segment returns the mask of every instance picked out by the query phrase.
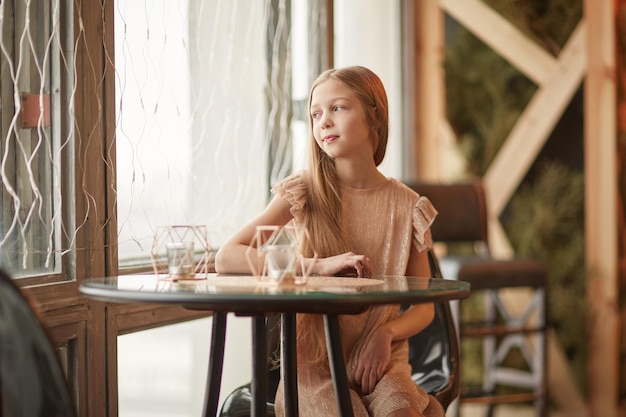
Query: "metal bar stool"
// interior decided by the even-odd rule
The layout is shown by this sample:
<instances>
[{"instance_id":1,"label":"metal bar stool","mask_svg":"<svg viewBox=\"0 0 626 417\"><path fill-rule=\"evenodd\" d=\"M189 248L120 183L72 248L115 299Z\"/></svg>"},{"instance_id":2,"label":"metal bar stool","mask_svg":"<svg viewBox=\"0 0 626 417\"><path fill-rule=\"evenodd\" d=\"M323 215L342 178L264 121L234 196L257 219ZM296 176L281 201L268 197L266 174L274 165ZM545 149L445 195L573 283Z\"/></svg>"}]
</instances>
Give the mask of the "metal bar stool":
<instances>
[{"instance_id":1,"label":"metal bar stool","mask_svg":"<svg viewBox=\"0 0 626 417\"><path fill-rule=\"evenodd\" d=\"M461 381L460 403L478 403L487 405L487 415L492 416L496 404L533 402L537 417L547 414L546 348L548 270L541 261L520 259L506 260L495 260L489 255L486 201L482 184L478 181L473 183L451 184L404 182L419 194L429 198L439 213L431 228L434 241L449 245L470 243L471 254L452 255L450 251L439 259L443 277L449 279L457 279L471 283L472 299L483 296L484 316L470 320L461 316L461 308L456 308L457 320L461 344L477 338L482 341L483 364L482 371L482 386L471 387ZM521 312L514 312L506 302L504 294L523 288L531 292L528 303L523 307ZM515 351L523 360L514 367L507 365L507 357Z\"/></svg>"}]
</instances>

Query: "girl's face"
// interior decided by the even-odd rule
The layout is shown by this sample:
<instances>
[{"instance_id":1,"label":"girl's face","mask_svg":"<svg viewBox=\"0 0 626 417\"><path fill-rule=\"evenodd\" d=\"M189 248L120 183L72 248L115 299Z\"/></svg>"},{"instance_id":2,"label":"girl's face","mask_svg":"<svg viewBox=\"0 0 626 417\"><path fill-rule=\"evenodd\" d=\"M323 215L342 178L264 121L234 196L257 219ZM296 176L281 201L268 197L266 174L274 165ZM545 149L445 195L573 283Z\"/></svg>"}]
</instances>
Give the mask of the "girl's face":
<instances>
[{"instance_id":1,"label":"girl's face","mask_svg":"<svg viewBox=\"0 0 626 417\"><path fill-rule=\"evenodd\" d=\"M360 101L350 88L341 82L333 79L329 79L321 83L313 90L311 98L310 114L314 139L319 147L333 159L345 157L353 158L359 156L373 158L373 146L369 136L369 127L366 121L364 109Z\"/></svg>"}]
</instances>

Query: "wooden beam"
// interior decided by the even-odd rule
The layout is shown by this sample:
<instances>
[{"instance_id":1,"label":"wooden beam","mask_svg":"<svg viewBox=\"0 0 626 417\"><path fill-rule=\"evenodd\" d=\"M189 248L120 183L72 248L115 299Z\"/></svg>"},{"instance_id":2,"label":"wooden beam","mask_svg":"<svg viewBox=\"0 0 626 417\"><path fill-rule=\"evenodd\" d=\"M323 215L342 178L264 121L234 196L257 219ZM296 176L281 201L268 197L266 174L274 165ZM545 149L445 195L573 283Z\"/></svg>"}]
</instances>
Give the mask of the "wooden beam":
<instances>
[{"instance_id":1,"label":"wooden beam","mask_svg":"<svg viewBox=\"0 0 626 417\"><path fill-rule=\"evenodd\" d=\"M523 73L535 83L541 85L552 77L558 69L556 59L533 41L526 36L516 27L481 0L439 0L440 5L446 12Z\"/></svg>"},{"instance_id":2,"label":"wooden beam","mask_svg":"<svg viewBox=\"0 0 626 417\"><path fill-rule=\"evenodd\" d=\"M616 117L617 127L616 131L617 143L617 176L618 188L617 197L618 272L618 287L620 303L619 307L620 337L620 360L618 374L622 376L618 384L618 392L620 407L619 415L626 416L626 138L626 90L626 44L621 40L626 32L626 0L615 0L615 21L616 47L616 97L617 102Z\"/></svg>"},{"instance_id":3,"label":"wooden beam","mask_svg":"<svg viewBox=\"0 0 626 417\"><path fill-rule=\"evenodd\" d=\"M588 27L587 53L588 57L588 73L585 85L585 217L586 265L588 273L587 294L590 322L588 366L590 414L594 416L613 417L618 416L619 350L619 333L617 265L617 226L616 111L616 73L613 2L609 0L584 0L584 12Z\"/></svg>"},{"instance_id":4,"label":"wooden beam","mask_svg":"<svg viewBox=\"0 0 626 417\"><path fill-rule=\"evenodd\" d=\"M445 49L444 43L442 14L436 0L414 1L414 21L413 25L414 33L414 86L413 96L415 101L414 128L415 145L413 158L415 162L415 177L424 180L437 180L439 176L439 163L438 138L440 123L444 115L443 62L443 57Z\"/></svg>"},{"instance_id":5,"label":"wooden beam","mask_svg":"<svg viewBox=\"0 0 626 417\"><path fill-rule=\"evenodd\" d=\"M334 68L334 0L326 0L324 12L325 24L325 33L324 37L326 50L325 57L327 68Z\"/></svg>"},{"instance_id":6,"label":"wooden beam","mask_svg":"<svg viewBox=\"0 0 626 417\"><path fill-rule=\"evenodd\" d=\"M498 214L488 209L488 225L489 243L491 255L497 259L510 259L515 256L515 252L510 243L507 234L499 220Z\"/></svg>"},{"instance_id":7,"label":"wooden beam","mask_svg":"<svg viewBox=\"0 0 626 417\"><path fill-rule=\"evenodd\" d=\"M503 210L548 138L584 77L586 64L585 53L585 24L581 21L565 46L560 57L558 70L553 73L547 83L537 91L518 120L492 163L485 174L484 179L487 196L487 205L492 214L491 218L495 219Z\"/></svg>"}]
</instances>

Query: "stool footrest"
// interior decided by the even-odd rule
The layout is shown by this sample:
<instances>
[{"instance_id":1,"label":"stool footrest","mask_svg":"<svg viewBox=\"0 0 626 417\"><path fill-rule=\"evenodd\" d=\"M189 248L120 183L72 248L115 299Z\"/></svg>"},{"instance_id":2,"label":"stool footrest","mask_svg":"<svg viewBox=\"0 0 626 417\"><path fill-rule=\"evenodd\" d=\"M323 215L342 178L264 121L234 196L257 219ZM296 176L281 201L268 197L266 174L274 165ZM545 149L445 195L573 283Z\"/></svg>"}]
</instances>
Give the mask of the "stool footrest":
<instances>
[{"instance_id":1,"label":"stool footrest","mask_svg":"<svg viewBox=\"0 0 626 417\"><path fill-rule=\"evenodd\" d=\"M462 393L460 397L461 403L487 404L508 403L532 402L542 397L540 394L532 392L526 393L502 394L492 394L481 392L473 392L469 393Z\"/></svg>"},{"instance_id":2,"label":"stool footrest","mask_svg":"<svg viewBox=\"0 0 626 417\"><path fill-rule=\"evenodd\" d=\"M520 334L541 333L546 331L546 325L539 327L531 326L513 327L501 325L492 325L471 323L473 324L461 324L460 333L461 336L474 337L497 336L495 337L505 336L513 334Z\"/></svg>"}]
</instances>

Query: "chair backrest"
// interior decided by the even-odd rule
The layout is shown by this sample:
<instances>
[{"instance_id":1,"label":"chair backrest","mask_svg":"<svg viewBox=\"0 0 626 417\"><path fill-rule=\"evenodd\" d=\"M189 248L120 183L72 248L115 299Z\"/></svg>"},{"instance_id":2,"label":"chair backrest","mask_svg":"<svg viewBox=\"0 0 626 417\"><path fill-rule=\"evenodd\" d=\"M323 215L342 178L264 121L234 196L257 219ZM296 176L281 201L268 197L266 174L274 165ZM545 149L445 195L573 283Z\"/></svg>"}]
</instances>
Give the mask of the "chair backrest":
<instances>
[{"instance_id":1,"label":"chair backrest","mask_svg":"<svg viewBox=\"0 0 626 417\"><path fill-rule=\"evenodd\" d=\"M27 298L6 272L0 270L0 417L37 417L41 416L60 417L75 417L75 412L59 362L47 334L41 325Z\"/></svg>"},{"instance_id":2,"label":"chair backrest","mask_svg":"<svg viewBox=\"0 0 626 417\"><path fill-rule=\"evenodd\" d=\"M447 243L456 242L483 242L488 245L487 213L484 189L480 181L454 184L432 183L408 181L404 183L422 196L427 197L433 204L439 214L432 225L431 229L434 241Z\"/></svg>"},{"instance_id":3,"label":"chair backrest","mask_svg":"<svg viewBox=\"0 0 626 417\"><path fill-rule=\"evenodd\" d=\"M429 326L409 339L409 361L412 367L413 380L427 392L435 397L442 404L444 411L459 394L460 388L458 377L459 373L459 360L460 356L458 338L453 320L449 302L437 302L435 306L435 317ZM442 278L438 262L434 254L430 250L429 259L431 270L431 275L436 278Z\"/></svg>"}]
</instances>

